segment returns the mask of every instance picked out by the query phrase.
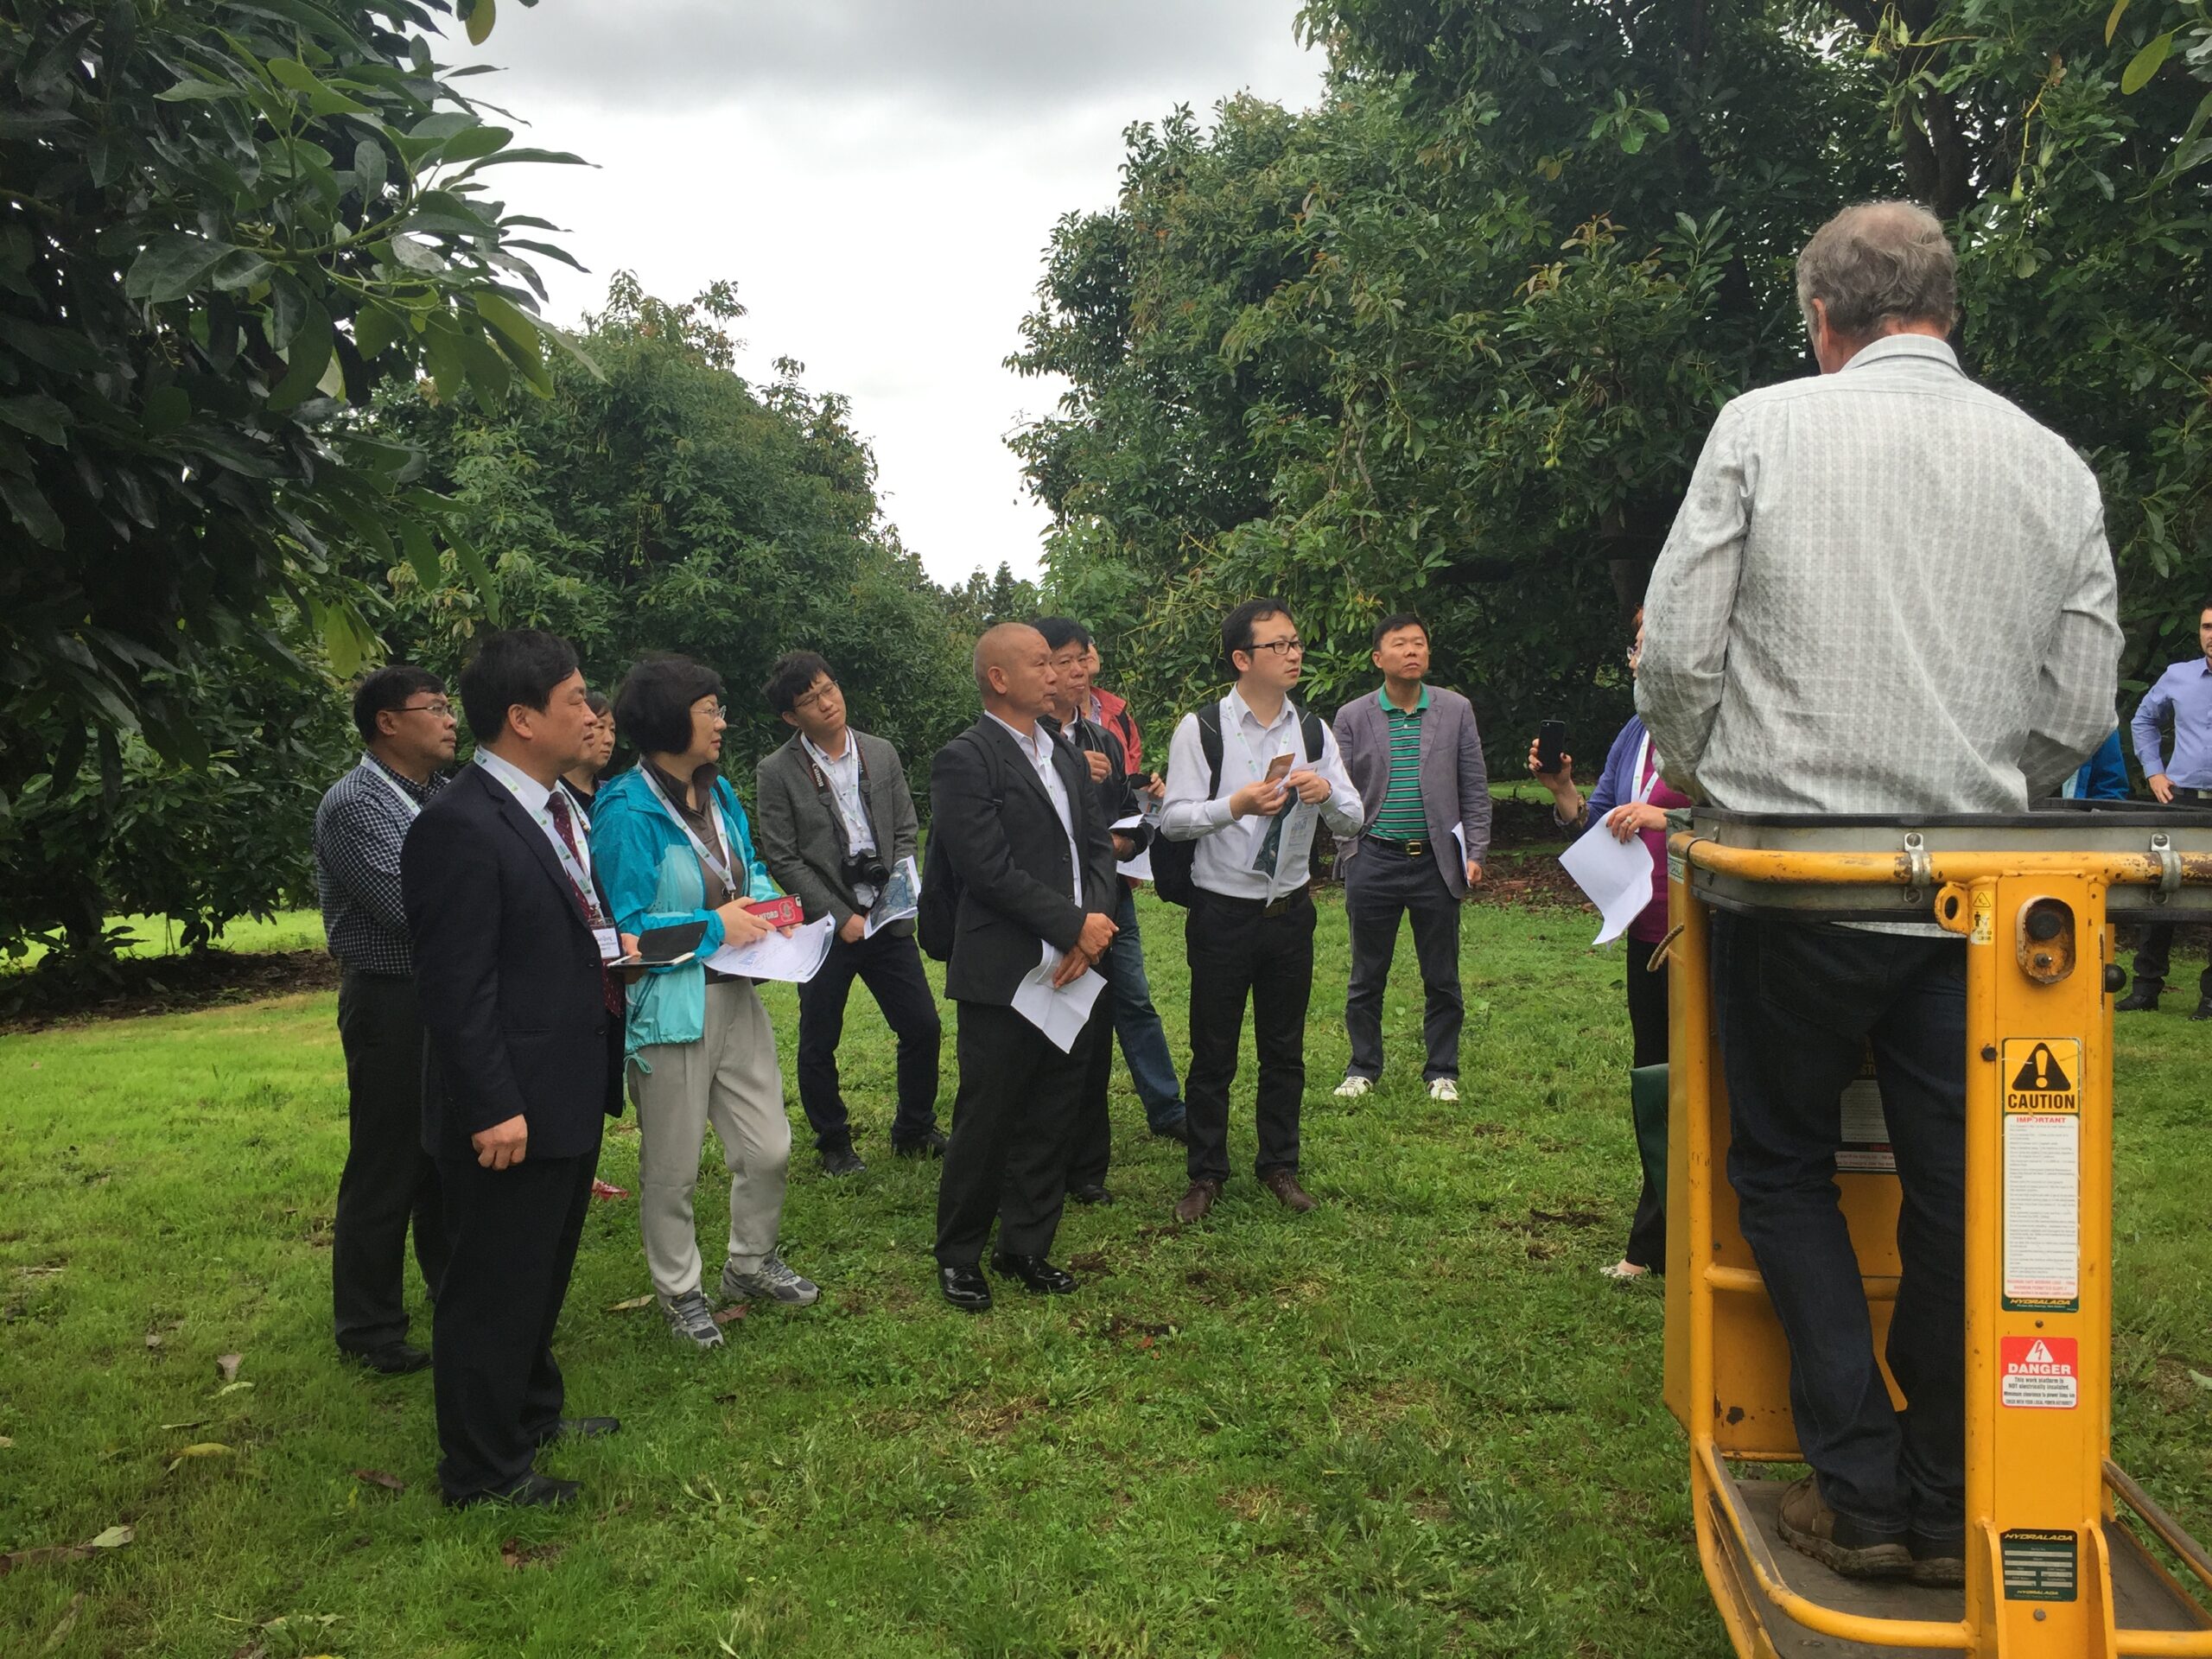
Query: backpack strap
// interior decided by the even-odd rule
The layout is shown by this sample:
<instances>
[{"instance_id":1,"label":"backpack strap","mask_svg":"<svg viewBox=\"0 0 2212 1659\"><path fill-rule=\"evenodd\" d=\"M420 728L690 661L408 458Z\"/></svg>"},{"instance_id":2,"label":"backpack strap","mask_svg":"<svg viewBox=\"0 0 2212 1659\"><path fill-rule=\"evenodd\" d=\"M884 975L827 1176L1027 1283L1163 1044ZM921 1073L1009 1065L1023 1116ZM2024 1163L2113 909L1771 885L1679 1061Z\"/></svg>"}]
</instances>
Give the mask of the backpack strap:
<instances>
[{"instance_id":1,"label":"backpack strap","mask_svg":"<svg viewBox=\"0 0 2212 1659\"><path fill-rule=\"evenodd\" d=\"M1324 724L1320 716L1312 709L1301 708L1300 711L1300 723L1308 765L1318 766L1323 757Z\"/></svg>"},{"instance_id":2,"label":"backpack strap","mask_svg":"<svg viewBox=\"0 0 2212 1659\"><path fill-rule=\"evenodd\" d=\"M1207 799L1211 799L1218 793L1224 756L1224 742L1220 718L1220 704L1217 702L1195 711L1202 751L1208 765L1209 772Z\"/></svg>"}]
</instances>

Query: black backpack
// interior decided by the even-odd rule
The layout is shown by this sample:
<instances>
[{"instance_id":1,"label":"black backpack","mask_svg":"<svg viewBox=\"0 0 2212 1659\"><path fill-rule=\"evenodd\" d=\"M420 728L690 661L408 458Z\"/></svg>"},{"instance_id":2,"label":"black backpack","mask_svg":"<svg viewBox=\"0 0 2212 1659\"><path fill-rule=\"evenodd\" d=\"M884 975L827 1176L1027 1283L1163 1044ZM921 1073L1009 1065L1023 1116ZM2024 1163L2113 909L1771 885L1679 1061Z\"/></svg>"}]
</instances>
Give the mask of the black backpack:
<instances>
[{"instance_id":1,"label":"black backpack","mask_svg":"<svg viewBox=\"0 0 2212 1659\"><path fill-rule=\"evenodd\" d=\"M956 931L962 887L933 821L925 855L916 916L916 935L922 951L936 961L949 962ZM974 738L972 728L954 737L953 742L971 741L983 758L995 808L1003 808L1004 785L993 744Z\"/></svg>"},{"instance_id":2,"label":"black backpack","mask_svg":"<svg viewBox=\"0 0 2212 1659\"><path fill-rule=\"evenodd\" d=\"M1149 850L1154 891L1161 899L1187 908L1194 902L1197 889L1193 872L1198 840L1177 841L1160 834L1153 838ZM1201 746L1208 767L1207 799L1218 794L1224 749L1218 700L1195 711ZM1317 765L1321 758L1324 730L1321 717L1309 709L1299 709L1299 719L1306 765Z\"/></svg>"}]
</instances>

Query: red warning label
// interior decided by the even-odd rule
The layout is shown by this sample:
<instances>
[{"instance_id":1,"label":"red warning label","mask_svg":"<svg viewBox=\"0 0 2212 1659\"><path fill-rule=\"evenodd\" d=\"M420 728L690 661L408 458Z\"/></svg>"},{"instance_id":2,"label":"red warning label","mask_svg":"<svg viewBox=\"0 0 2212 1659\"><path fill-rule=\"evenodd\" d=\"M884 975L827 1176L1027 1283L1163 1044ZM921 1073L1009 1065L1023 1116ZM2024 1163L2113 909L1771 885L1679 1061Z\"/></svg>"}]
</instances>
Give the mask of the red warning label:
<instances>
[{"instance_id":1,"label":"red warning label","mask_svg":"<svg viewBox=\"0 0 2212 1659\"><path fill-rule=\"evenodd\" d=\"M2033 1336L2008 1336L2000 1338L2001 1403L2008 1408L2070 1409L2078 1406L2078 1343L2076 1338Z\"/></svg>"}]
</instances>

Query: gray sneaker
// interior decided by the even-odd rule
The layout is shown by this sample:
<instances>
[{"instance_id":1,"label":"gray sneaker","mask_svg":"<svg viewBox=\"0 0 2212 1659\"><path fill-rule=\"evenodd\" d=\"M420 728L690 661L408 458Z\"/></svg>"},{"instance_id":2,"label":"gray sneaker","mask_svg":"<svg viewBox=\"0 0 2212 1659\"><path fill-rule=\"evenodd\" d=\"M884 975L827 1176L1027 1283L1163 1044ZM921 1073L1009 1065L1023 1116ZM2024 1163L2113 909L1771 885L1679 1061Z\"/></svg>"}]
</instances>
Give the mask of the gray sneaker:
<instances>
[{"instance_id":1,"label":"gray sneaker","mask_svg":"<svg viewBox=\"0 0 2212 1659\"><path fill-rule=\"evenodd\" d=\"M753 1272L740 1273L727 1262L720 1281L722 1297L728 1301L770 1300L790 1306L811 1306L821 1295L817 1286L794 1272L773 1250L765 1256Z\"/></svg>"},{"instance_id":2,"label":"gray sneaker","mask_svg":"<svg viewBox=\"0 0 2212 1659\"><path fill-rule=\"evenodd\" d=\"M721 1329L715 1323L702 1293L696 1288L661 1304L664 1316L676 1338L702 1351L723 1345L725 1338Z\"/></svg>"}]
</instances>

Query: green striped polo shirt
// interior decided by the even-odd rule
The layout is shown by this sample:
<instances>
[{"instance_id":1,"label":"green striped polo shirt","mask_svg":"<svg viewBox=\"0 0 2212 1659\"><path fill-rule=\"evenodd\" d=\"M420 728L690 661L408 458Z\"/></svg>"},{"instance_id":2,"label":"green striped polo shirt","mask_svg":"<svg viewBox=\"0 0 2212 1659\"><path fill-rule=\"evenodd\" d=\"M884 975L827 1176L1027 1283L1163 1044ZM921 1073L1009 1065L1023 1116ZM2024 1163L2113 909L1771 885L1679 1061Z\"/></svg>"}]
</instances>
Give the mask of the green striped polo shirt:
<instances>
[{"instance_id":1,"label":"green striped polo shirt","mask_svg":"<svg viewBox=\"0 0 2212 1659\"><path fill-rule=\"evenodd\" d=\"M1376 817L1367 833L1382 840L1402 842L1426 839L1428 833L1419 774L1421 719L1430 702L1429 689L1424 683L1416 706L1410 712L1399 710L1383 692L1376 693L1378 703L1386 718L1390 744L1389 781Z\"/></svg>"}]
</instances>

